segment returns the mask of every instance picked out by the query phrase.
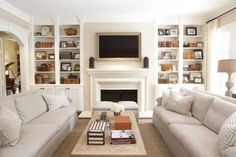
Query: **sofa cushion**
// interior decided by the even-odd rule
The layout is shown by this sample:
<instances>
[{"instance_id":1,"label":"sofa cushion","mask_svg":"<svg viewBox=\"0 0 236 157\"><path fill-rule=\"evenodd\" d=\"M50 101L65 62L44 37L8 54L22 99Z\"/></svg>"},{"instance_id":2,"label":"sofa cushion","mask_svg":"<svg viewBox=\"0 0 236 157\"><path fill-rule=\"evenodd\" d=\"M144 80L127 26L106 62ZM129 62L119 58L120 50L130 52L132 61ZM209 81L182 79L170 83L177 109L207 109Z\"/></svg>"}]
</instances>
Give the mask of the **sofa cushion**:
<instances>
[{"instance_id":1,"label":"sofa cushion","mask_svg":"<svg viewBox=\"0 0 236 157\"><path fill-rule=\"evenodd\" d=\"M47 94L43 94L43 96L48 106L49 110L49 111L53 111L58 109L62 107L70 106L71 105L68 99L65 95L57 95Z\"/></svg>"},{"instance_id":2,"label":"sofa cushion","mask_svg":"<svg viewBox=\"0 0 236 157\"><path fill-rule=\"evenodd\" d=\"M204 121L205 116L208 110L210 105L213 101L214 100L214 96L209 95L204 93L202 93L195 91L187 89L183 89L186 90L183 92L187 95L193 95L194 97L194 101L192 107L192 115L203 123ZM183 90L182 88L181 90Z\"/></svg>"},{"instance_id":3,"label":"sofa cushion","mask_svg":"<svg viewBox=\"0 0 236 157\"><path fill-rule=\"evenodd\" d=\"M47 112L42 115L39 117L31 121L30 124L52 124L57 125L58 128L60 128L68 121L73 117L71 116L75 116L76 112L76 107L74 106L71 106L62 108L59 109L51 112Z\"/></svg>"},{"instance_id":4,"label":"sofa cushion","mask_svg":"<svg viewBox=\"0 0 236 157\"><path fill-rule=\"evenodd\" d=\"M15 113L18 114L15 106L14 100L15 99L11 98L6 97L6 98L0 100L0 106L5 106L6 107Z\"/></svg>"},{"instance_id":5,"label":"sofa cushion","mask_svg":"<svg viewBox=\"0 0 236 157\"><path fill-rule=\"evenodd\" d=\"M110 110L111 108L114 104L112 101L100 101L95 103L97 104L93 106L93 110Z\"/></svg>"},{"instance_id":6,"label":"sofa cushion","mask_svg":"<svg viewBox=\"0 0 236 157\"><path fill-rule=\"evenodd\" d=\"M172 91L171 91L169 95L169 99L168 103L166 107L166 109L176 112L183 115L190 116L191 116L191 112L190 112L192 105L194 97L192 96L185 96L185 97L179 94Z\"/></svg>"},{"instance_id":7,"label":"sofa cushion","mask_svg":"<svg viewBox=\"0 0 236 157\"><path fill-rule=\"evenodd\" d=\"M37 154L50 140L53 136L55 136L58 131L59 131L57 125L53 124L33 124L29 123L27 124L22 126L21 135L21 137L17 145L13 147L6 147L2 149L2 152L5 157L33 157L37 156Z\"/></svg>"},{"instance_id":8,"label":"sofa cushion","mask_svg":"<svg viewBox=\"0 0 236 157\"><path fill-rule=\"evenodd\" d=\"M232 147L230 147L224 150L223 149L222 155L223 153L223 157L235 157L236 155L236 146Z\"/></svg>"},{"instance_id":9,"label":"sofa cushion","mask_svg":"<svg viewBox=\"0 0 236 157\"><path fill-rule=\"evenodd\" d=\"M169 129L174 138L182 145L188 154L191 154L191 157L221 157L221 154L219 149L218 136L217 134L210 130L206 127L202 125L197 125L179 124L170 124Z\"/></svg>"},{"instance_id":10,"label":"sofa cushion","mask_svg":"<svg viewBox=\"0 0 236 157\"><path fill-rule=\"evenodd\" d=\"M190 124L201 125L202 123L200 121L193 117L188 117L171 111L164 109L166 108L160 107L155 107L153 113L154 111L153 115L156 116L167 126L171 124Z\"/></svg>"},{"instance_id":11,"label":"sofa cushion","mask_svg":"<svg viewBox=\"0 0 236 157\"><path fill-rule=\"evenodd\" d=\"M236 112L234 112L223 124L220 130L219 135L219 139L221 151L222 151L228 148L236 146Z\"/></svg>"},{"instance_id":12,"label":"sofa cushion","mask_svg":"<svg viewBox=\"0 0 236 157\"><path fill-rule=\"evenodd\" d=\"M218 98L215 98L215 99L210 106L208 111L205 117L204 121L204 125L205 125L212 130L217 133L219 133L219 131L223 123L232 113L236 111L236 105Z\"/></svg>"},{"instance_id":13,"label":"sofa cushion","mask_svg":"<svg viewBox=\"0 0 236 157\"><path fill-rule=\"evenodd\" d=\"M37 117L43 113L45 113L47 110L47 105L42 96L38 93L32 93L34 94L25 95L18 97L15 98L16 108L19 115L23 123L24 124L25 124L33 119Z\"/></svg>"},{"instance_id":14,"label":"sofa cushion","mask_svg":"<svg viewBox=\"0 0 236 157\"><path fill-rule=\"evenodd\" d=\"M0 138L1 144L0 146L3 147L14 146L18 142L20 135L21 125L21 121L19 117L16 113L12 112L11 110L4 106L0 106Z\"/></svg>"}]
</instances>

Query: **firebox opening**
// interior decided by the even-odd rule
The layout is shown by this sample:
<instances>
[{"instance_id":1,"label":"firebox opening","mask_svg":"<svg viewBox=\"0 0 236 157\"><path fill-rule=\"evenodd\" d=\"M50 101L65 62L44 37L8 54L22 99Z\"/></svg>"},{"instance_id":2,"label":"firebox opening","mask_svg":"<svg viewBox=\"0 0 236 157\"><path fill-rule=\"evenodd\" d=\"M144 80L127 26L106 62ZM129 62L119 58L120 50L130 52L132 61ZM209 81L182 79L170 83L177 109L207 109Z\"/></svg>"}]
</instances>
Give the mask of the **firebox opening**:
<instances>
[{"instance_id":1,"label":"firebox opening","mask_svg":"<svg viewBox=\"0 0 236 157\"><path fill-rule=\"evenodd\" d=\"M111 101L115 102L124 101L133 101L137 103L137 99L138 91L136 90L101 90L101 101Z\"/></svg>"}]
</instances>

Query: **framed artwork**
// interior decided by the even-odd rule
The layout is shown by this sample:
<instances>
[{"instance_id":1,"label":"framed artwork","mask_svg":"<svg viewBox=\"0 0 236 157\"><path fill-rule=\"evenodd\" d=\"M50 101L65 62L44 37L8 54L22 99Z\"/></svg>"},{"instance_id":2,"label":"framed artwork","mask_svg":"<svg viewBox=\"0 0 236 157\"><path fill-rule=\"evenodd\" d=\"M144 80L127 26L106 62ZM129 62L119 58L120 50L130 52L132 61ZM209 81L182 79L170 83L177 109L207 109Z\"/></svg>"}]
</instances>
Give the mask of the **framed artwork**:
<instances>
[{"instance_id":1,"label":"framed artwork","mask_svg":"<svg viewBox=\"0 0 236 157\"><path fill-rule=\"evenodd\" d=\"M166 35L170 35L170 29L166 29L164 30L165 34Z\"/></svg>"},{"instance_id":2,"label":"framed artwork","mask_svg":"<svg viewBox=\"0 0 236 157\"><path fill-rule=\"evenodd\" d=\"M80 59L80 53L73 53L73 59Z\"/></svg>"},{"instance_id":3,"label":"framed artwork","mask_svg":"<svg viewBox=\"0 0 236 157\"><path fill-rule=\"evenodd\" d=\"M60 59L72 59L72 52L60 52Z\"/></svg>"},{"instance_id":4,"label":"framed artwork","mask_svg":"<svg viewBox=\"0 0 236 157\"><path fill-rule=\"evenodd\" d=\"M192 36L196 36L197 34L197 27L186 27L186 35Z\"/></svg>"},{"instance_id":5,"label":"framed artwork","mask_svg":"<svg viewBox=\"0 0 236 157\"><path fill-rule=\"evenodd\" d=\"M48 59L51 60L55 59L55 55L53 54L48 54Z\"/></svg>"},{"instance_id":6,"label":"framed artwork","mask_svg":"<svg viewBox=\"0 0 236 157\"><path fill-rule=\"evenodd\" d=\"M169 83L177 83L178 81L178 74L176 73L172 73L170 74L169 75Z\"/></svg>"},{"instance_id":7,"label":"framed artwork","mask_svg":"<svg viewBox=\"0 0 236 157\"><path fill-rule=\"evenodd\" d=\"M158 35L163 36L165 35L164 29L158 29Z\"/></svg>"},{"instance_id":8,"label":"framed artwork","mask_svg":"<svg viewBox=\"0 0 236 157\"><path fill-rule=\"evenodd\" d=\"M67 41L60 41L60 47L62 48L66 48L67 46Z\"/></svg>"},{"instance_id":9,"label":"framed artwork","mask_svg":"<svg viewBox=\"0 0 236 157\"><path fill-rule=\"evenodd\" d=\"M190 83L189 76L189 74L183 74L183 83Z\"/></svg>"},{"instance_id":10,"label":"framed artwork","mask_svg":"<svg viewBox=\"0 0 236 157\"><path fill-rule=\"evenodd\" d=\"M194 82L194 78L197 77L201 77L202 79L202 74L199 72L191 72L189 76L190 80L190 81Z\"/></svg>"},{"instance_id":11,"label":"framed artwork","mask_svg":"<svg viewBox=\"0 0 236 157\"><path fill-rule=\"evenodd\" d=\"M41 31L42 36L47 36L50 32L50 27L48 26L43 26L42 29L42 33Z\"/></svg>"},{"instance_id":12,"label":"framed artwork","mask_svg":"<svg viewBox=\"0 0 236 157\"><path fill-rule=\"evenodd\" d=\"M201 77L194 77L194 78L193 82L197 84L202 84L203 82L203 78Z\"/></svg>"},{"instance_id":13,"label":"framed artwork","mask_svg":"<svg viewBox=\"0 0 236 157\"><path fill-rule=\"evenodd\" d=\"M194 53L195 59L203 59L203 51L201 50L194 50Z\"/></svg>"},{"instance_id":14,"label":"framed artwork","mask_svg":"<svg viewBox=\"0 0 236 157\"><path fill-rule=\"evenodd\" d=\"M71 67L71 63L61 63L61 71L71 71L73 69Z\"/></svg>"},{"instance_id":15,"label":"framed artwork","mask_svg":"<svg viewBox=\"0 0 236 157\"><path fill-rule=\"evenodd\" d=\"M171 52L161 52L161 59L171 59Z\"/></svg>"},{"instance_id":16,"label":"framed artwork","mask_svg":"<svg viewBox=\"0 0 236 157\"><path fill-rule=\"evenodd\" d=\"M171 29L170 31L170 35L173 36L177 36L178 34L178 29Z\"/></svg>"},{"instance_id":17,"label":"framed artwork","mask_svg":"<svg viewBox=\"0 0 236 157\"><path fill-rule=\"evenodd\" d=\"M36 51L35 54L35 56L37 60L41 60L46 59L46 52L44 51Z\"/></svg>"}]
</instances>

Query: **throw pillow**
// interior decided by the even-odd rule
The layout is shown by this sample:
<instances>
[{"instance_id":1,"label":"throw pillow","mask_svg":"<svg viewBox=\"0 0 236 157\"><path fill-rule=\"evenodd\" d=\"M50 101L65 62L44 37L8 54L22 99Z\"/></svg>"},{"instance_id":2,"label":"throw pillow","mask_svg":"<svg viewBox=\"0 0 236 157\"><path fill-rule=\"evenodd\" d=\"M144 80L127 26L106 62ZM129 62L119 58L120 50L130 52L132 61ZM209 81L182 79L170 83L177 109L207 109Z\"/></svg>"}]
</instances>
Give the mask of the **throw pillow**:
<instances>
[{"instance_id":1,"label":"throw pillow","mask_svg":"<svg viewBox=\"0 0 236 157\"><path fill-rule=\"evenodd\" d=\"M48 106L49 110L49 111L53 111L58 109L62 107L70 106L71 105L68 99L65 95L58 95L44 94L43 96Z\"/></svg>"},{"instance_id":2,"label":"throw pillow","mask_svg":"<svg viewBox=\"0 0 236 157\"><path fill-rule=\"evenodd\" d=\"M223 151L228 148L236 146L236 112L235 112L229 116L225 121L222 126L219 133L219 138L220 148L223 155Z\"/></svg>"},{"instance_id":3,"label":"throw pillow","mask_svg":"<svg viewBox=\"0 0 236 157\"><path fill-rule=\"evenodd\" d=\"M18 115L7 108L3 106L0 106L0 138L1 144L0 146L3 147L14 146L18 142L20 135L21 125L21 121Z\"/></svg>"},{"instance_id":4,"label":"throw pillow","mask_svg":"<svg viewBox=\"0 0 236 157\"><path fill-rule=\"evenodd\" d=\"M162 107L166 107L166 106L168 102L169 96L169 92L165 91L162 91L162 98L161 105Z\"/></svg>"},{"instance_id":5,"label":"throw pillow","mask_svg":"<svg viewBox=\"0 0 236 157\"><path fill-rule=\"evenodd\" d=\"M179 93L177 93L173 91L171 91L169 96L169 100L167 105L166 108L168 110L170 110L178 113L184 115L188 116L192 116L191 112L191 108L193 103L194 97L192 96L185 96L185 97Z\"/></svg>"}]
</instances>

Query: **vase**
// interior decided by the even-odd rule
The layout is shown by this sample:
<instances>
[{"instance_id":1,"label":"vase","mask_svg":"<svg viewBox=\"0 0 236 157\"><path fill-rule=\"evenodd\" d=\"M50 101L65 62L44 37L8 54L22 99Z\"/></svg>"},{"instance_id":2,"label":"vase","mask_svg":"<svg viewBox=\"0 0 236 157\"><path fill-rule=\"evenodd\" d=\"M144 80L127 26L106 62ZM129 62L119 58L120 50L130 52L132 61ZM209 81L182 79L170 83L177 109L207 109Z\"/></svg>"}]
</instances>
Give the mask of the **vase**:
<instances>
[{"instance_id":1,"label":"vase","mask_svg":"<svg viewBox=\"0 0 236 157\"><path fill-rule=\"evenodd\" d=\"M121 112L114 112L114 116L120 116L121 114Z\"/></svg>"}]
</instances>

